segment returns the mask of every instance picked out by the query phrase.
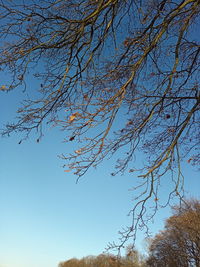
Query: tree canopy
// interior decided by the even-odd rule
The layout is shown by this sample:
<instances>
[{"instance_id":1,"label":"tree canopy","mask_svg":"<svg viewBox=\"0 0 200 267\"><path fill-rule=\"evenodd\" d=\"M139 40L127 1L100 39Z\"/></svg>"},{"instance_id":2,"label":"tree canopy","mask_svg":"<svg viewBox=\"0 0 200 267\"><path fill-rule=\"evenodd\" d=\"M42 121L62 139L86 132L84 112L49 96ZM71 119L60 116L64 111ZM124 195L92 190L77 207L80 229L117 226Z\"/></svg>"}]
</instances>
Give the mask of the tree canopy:
<instances>
[{"instance_id":1,"label":"tree canopy","mask_svg":"<svg viewBox=\"0 0 200 267\"><path fill-rule=\"evenodd\" d=\"M130 212L133 217L133 223L121 232L122 244L131 237L138 227L144 227L159 207L159 189L162 178L167 176L164 183L167 188L170 177L174 187L169 193L167 202L175 195L182 197L183 185L183 176L181 170L181 161L186 160L191 164L196 165L200 163L199 143L200 145L200 122L199 57L200 53L199 24L200 0L161 0L119 0L47 0L14 1L0 0L1 25L0 30L0 60L1 72L6 73L8 78L0 87L1 91L8 92L18 87L31 91L33 98L25 99L17 113L17 121L7 125L1 133L8 136L13 132L23 132L25 140L34 129L39 142L44 133L42 125L58 126L67 133L66 142L76 142L77 148L74 152L67 155L63 154L66 170L74 173L78 178L86 173L89 168L98 166L102 161L116 155L118 159L113 174L127 172L134 175L138 172L141 182L139 188L143 188L136 204ZM138 166L135 158L138 152L144 153L144 163ZM153 204L152 213L148 214L146 207L150 200ZM38 81L33 85L28 84L31 76Z\"/></svg>"},{"instance_id":2,"label":"tree canopy","mask_svg":"<svg viewBox=\"0 0 200 267\"><path fill-rule=\"evenodd\" d=\"M155 236L152 240L150 247L150 254L149 258L147 262L147 266L157 267L158 266L172 266L177 267L200 266L200 202L196 200L190 200L185 203L181 208L175 207L174 211L174 215L167 220L165 225L165 229Z\"/></svg>"}]
</instances>

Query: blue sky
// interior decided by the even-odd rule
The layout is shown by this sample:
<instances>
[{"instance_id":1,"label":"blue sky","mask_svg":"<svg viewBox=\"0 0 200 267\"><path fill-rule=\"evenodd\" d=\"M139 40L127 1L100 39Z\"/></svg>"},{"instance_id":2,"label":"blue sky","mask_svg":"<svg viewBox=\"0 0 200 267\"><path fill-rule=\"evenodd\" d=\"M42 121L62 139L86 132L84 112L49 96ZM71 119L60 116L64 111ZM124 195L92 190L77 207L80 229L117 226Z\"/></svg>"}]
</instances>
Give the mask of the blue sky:
<instances>
[{"instance_id":1,"label":"blue sky","mask_svg":"<svg viewBox=\"0 0 200 267\"><path fill-rule=\"evenodd\" d=\"M15 134L8 138L0 138L0 241L0 267L56 267L59 262L75 257L79 258L88 255L96 255L102 253L109 242L118 240L118 232L124 226L129 225L129 218L127 214L133 205L134 191L128 190L137 184L136 174L120 175L114 177L109 174L113 171L113 161L106 161L96 169L91 169L76 185L76 177L71 173L65 173L62 166L65 162L58 157L62 153L66 154L73 144L62 143L65 133L53 128L47 130L40 143L36 143L37 135L33 135L26 141L19 145L21 134ZM15 112L21 101L27 93L22 93L19 88L9 93L0 91L0 127L15 117ZM200 177L199 172L195 171L186 160L183 164L183 173L185 177L185 190L188 197L200 198ZM153 235L163 228L165 218L171 215L169 207L159 211L150 227ZM135 246L143 252L145 248L144 234L138 231L138 238ZM0 86L5 84L8 78L4 74L1 78ZM162 185L161 192L165 196L167 188ZM32 86L31 94L34 95L34 86ZM30 78L29 85L35 85ZM126 34L122 32L122 36Z\"/></svg>"},{"instance_id":2,"label":"blue sky","mask_svg":"<svg viewBox=\"0 0 200 267\"><path fill-rule=\"evenodd\" d=\"M57 155L67 152L70 145L62 142L65 133L54 128L46 131L45 136L40 143L36 142L37 137L33 136L28 140L19 145L20 135L16 134L8 138L0 138L1 151L0 156L0 210L1 214L0 231L0 267L56 267L60 261L75 257L100 254L110 241L118 241L118 230L129 223L128 212L133 204L134 192L128 190L136 184L136 177L133 175L111 177L112 167L112 162L104 162L97 170L91 169L76 185L74 176L70 173L65 173L62 167L64 163ZM24 94L17 90L9 93L1 92L0 114L1 125L12 119L15 115L15 110ZM186 192L188 197L200 198L199 185L199 173L193 169L186 161L183 165ZM163 220L170 215L169 207L158 213L150 229L155 233L163 227ZM144 235L139 232L136 244L138 248L143 250L145 246ZM162 188L164 194L166 189Z\"/></svg>"}]
</instances>

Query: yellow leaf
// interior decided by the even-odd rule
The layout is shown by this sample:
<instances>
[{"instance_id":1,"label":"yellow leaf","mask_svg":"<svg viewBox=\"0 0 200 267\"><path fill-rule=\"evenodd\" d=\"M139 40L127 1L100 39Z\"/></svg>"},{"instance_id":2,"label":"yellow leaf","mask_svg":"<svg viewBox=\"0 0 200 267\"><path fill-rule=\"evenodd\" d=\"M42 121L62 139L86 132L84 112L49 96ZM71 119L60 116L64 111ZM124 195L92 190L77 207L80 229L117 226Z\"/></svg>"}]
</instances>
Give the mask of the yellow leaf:
<instances>
[{"instance_id":1,"label":"yellow leaf","mask_svg":"<svg viewBox=\"0 0 200 267\"><path fill-rule=\"evenodd\" d=\"M74 121L76 117L77 119L77 117L81 115L77 112L75 113L73 113L73 114L69 116L69 121L70 123Z\"/></svg>"},{"instance_id":2,"label":"yellow leaf","mask_svg":"<svg viewBox=\"0 0 200 267\"><path fill-rule=\"evenodd\" d=\"M5 85L2 85L0 88L0 90L6 90L7 89Z\"/></svg>"},{"instance_id":3,"label":"yellow leaf","mask_svg":"<svg viewBox=\"0 0 200 267\"><path fill-rule=\"evenodd\" d=\"M69 118L69 122L73 122L76 117L75 115L71 115Z\"/></svg>"}]
</instances>

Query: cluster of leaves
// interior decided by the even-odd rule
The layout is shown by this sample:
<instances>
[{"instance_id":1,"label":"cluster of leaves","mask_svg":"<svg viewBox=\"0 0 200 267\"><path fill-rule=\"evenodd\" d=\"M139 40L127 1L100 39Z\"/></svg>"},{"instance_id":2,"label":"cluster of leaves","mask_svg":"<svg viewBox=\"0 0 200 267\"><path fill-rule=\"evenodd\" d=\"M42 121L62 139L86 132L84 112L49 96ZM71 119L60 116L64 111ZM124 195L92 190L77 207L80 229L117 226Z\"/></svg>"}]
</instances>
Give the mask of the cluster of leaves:
<instances>
[{"instance_id":1,"label":"cluster of leaves","mask_svg":"<svg viewBox=\"0 0 200 267\"><path fill-rule=\"evenodd\" d=\"M66 172L71 171L79 177L85 174L90 167L95 167L105 159L118 153L119 158L113 175L119 172L124 173L127 169L130 174L139 168L140 186L143 190L131 212L134 222L122 232L121 247L139 227L145 227L159 206L159 190L162 177L166 174L171 173L173 188L169 193L167 204L174 194L182 198L183 188L183 177L181 171L181 159L187 159L190 164L198 164L200 160L199 146L200 142L200 116L199 65L200 47L198 30L200 7L200 0L161 1L157 0L103 0L95 1L87 0L27 1L0 1L0 16L1 20L0 37L1 41L0 52L0 69L8 74L9 82L0 86L0 90L8 91L21 86L25 89L29 87L27 81L32 75L41 81L40 86L31 88L36 98L26 100L18 110L18 119L16 123L8 124L2 135L8 135L15 131L24 133L26 138L32 130L37 130L39 135L38 142L43 134L41 126L46 123L61 127L68 134L66 141L76 141L77 147L72 154L62 155L66 161ZM147 156L143 166L135 166L134 158L137 151L141 151ZM153 201L153 213L147 216L147 205ZM169 185L168 176L165 186Z\"/></svg>"}]
</instances>

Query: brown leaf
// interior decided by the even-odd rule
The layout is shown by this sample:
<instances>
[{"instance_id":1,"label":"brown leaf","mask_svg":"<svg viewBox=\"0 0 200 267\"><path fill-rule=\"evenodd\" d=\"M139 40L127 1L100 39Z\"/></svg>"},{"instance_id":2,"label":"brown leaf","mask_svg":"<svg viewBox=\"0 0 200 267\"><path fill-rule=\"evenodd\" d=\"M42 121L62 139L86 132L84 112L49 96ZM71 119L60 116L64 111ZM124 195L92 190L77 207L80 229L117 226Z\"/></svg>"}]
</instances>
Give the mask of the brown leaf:
<instances>
[{"instance_id":1,"label":"brown leaf","mask_svg":"<svg viewBox=\"0 0 200 267\"><path fill-rule=\"evenodd\" d=\"M85 100L88 100L89 99L87 94L85 94L84 97Z\"/></svg>"}]
</instances>

